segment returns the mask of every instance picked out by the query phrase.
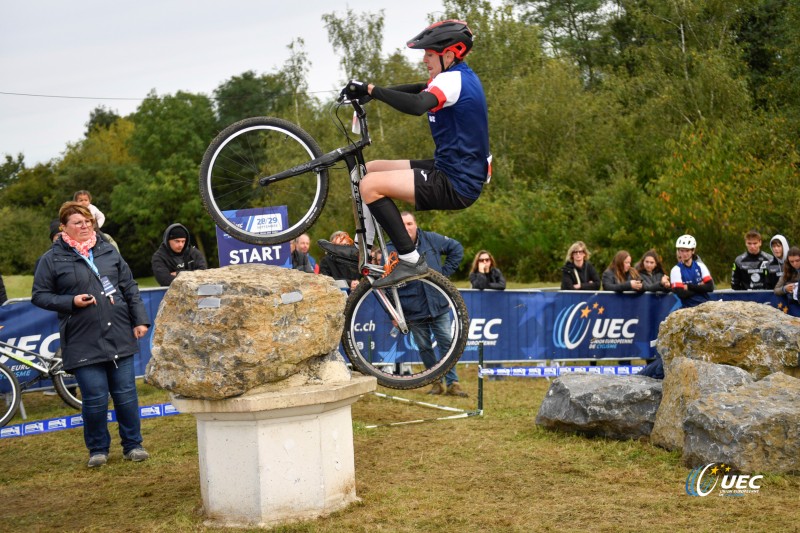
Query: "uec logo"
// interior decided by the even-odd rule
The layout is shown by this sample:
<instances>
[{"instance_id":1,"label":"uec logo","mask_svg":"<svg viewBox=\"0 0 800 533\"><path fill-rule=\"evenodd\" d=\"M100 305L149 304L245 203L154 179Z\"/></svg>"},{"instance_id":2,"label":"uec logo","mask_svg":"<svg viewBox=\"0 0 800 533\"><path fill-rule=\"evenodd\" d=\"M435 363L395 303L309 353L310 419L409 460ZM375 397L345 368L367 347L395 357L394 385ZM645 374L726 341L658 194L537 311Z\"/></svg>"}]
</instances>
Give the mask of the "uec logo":
<instances>
[{"instance_id":1,"label":"uec logo","mask_svg":"<svg viewBox=\"0 0 800 533\"><path fill-rule=\"evenodd\" d=\"M691 496L704 497L712 493L720 482L720 496L739 496L750 493L758 493L761 485L756 483L764 477L760 475L753 476L740 474L729 474L731 467L723 463L710 463L692 469L687 477L685 488L687 494Z\"/></svg>"},{"instance_id":2,"label":"uec logo","mask_svg":"<svg viewBox=\"0 0 800 533\"><path fill-rule=\"evenodd\" d=\"M632 328L638 323L639 319L603 318L589 318L594 313L601 315L604 309L596 304L592 307L587 306L587 302L581 302L569 306L561 310L557 316L553 333L553 341L556 347L572 350L579 346L583 341L591 327L592 339L617 339L622 338L631 339L636 335Z\"/></svg>"}]
</instances>

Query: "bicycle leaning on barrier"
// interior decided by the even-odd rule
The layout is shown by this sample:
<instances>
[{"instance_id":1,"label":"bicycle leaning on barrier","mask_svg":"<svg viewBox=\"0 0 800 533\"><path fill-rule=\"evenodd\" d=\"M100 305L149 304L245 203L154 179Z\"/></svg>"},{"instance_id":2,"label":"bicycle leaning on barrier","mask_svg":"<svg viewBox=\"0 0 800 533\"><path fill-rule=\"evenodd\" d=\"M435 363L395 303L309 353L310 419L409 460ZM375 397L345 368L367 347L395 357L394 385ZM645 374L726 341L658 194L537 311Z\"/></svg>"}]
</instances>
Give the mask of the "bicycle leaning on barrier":
<instances>
[{"instance_id":1,"label":"bicycle leaning on barrier","mask_svg":"<svg viewBox=\"0 0 800 533\"><path fill-rule=\"evenodd\" d=\"M45 379L51 380L56 392L66 404L78 410L81 410L82 403L79 390L72 375L63 369L62 361L58 354L50 356L19 348L13 345L0 341L0 354L37 372L33 378L20 383L15 372L10 369L7 365L0 362L0 427L5 426L16 414L20 405L22 393L27 389Z\"/></svg>"},{"instance_id":2,"label":"bicycle leaning on barrier","mask_svg":"<svg viewBox=\"0 0 800 533\"><path fill-rule=\"evenodd\" d=\"M200 171L200 190L204 205L218 226L228 234L244 242L261 245L273 245L286 242L305 232L319 217L327 199L329 188L329 169L343 160L348 172L357 239L359 270L364 277L347 299L342 344L347 357L360 372L376 377L381 385L398 389L408 389L422 387L440 378L457 363L467 342L468 318L466 307L458 289L442 275L430 269L427 277L409 283L423 283L427 297L447 306L451 325L448 346L430 339L440 355L431 367L423 366L418 346L411 331L411 321L406 320L402 300L396 287L376 288L372 284L384 274L384 266L370 263L365 234L365 219L359 184L365 173L363 149L371 143L364 104L346 98L344 92L332 106L335 122L348 141L348 145L324 154L315 140L299 126L285 120L269 117L255 117L236 122L225 129L212 141L203 158ZM338 113L341 108L354 110L353 132L361 138L352 139ZM388 258L385 239L379 225L375 220L377 243L384 258ZM288 218L282 225L281 212ZM410 366L410 375L404 372Z\"/></svg>"}]
</instances>

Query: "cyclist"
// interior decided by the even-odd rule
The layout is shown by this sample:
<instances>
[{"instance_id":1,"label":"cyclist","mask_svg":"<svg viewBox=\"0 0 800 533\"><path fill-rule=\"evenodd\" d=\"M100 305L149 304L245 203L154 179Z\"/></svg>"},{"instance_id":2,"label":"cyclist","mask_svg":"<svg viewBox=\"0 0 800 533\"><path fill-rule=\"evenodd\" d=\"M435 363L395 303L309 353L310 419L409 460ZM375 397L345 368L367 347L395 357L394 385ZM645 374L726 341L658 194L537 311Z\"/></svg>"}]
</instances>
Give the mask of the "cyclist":
<instances>
[{"instance_id":1,"label":"cyclist","mask_svg":"<svg viewBox=\"0 0 800 533\"><path fill-rule=\"evenodd\" d=\"M671 284L673 291L681 300L682 307L693 307L709 301L709 293L714 292L714 282L708 269L695 253L696 241L692 235L681 235L676 242L678 264L672 268L670 275Z\"/></svg>"},{"instance_id":2,"label":"cyclist","mask_svg":"<svg viewBox=\"0 0 800 533\"><path fill-rule=\"evenodd\" d=\"M428 276L428 266L423 255L419 254L405 229L400 212L392 199L402 200L415 205L416 210L455 210L467 208L478 198L490 172L487 104L480 79L463 61L473 46L473 35L466 22L455 20L445 20L429 26L407 43L410 48L424 50L423 61L430 75L428 82L385 88L354 80L350 81L343 91L348 98L366 101L373 98L386 103L401 112L417 115L427 114L435 146L434 158L430 160L377 160L366 163L366 173L360 185L360 191L368 210L385 230L397 250L398 260L390 261L383 277L373 284L377 289ZM367 215L366 242L370 247L376 231ZM342 252L323 240L319 245L333 254Z\"/></svg>"}]
</instances>

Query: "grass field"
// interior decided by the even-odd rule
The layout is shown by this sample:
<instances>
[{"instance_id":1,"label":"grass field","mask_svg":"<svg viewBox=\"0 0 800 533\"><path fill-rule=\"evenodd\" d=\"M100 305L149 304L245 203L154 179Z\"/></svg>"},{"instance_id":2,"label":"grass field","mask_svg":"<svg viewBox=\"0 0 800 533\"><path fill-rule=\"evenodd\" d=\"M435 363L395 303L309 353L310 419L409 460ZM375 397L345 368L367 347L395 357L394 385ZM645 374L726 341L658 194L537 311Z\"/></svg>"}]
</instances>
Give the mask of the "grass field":
<instances>
[{"instance_id":1,"label":"grass field","mask_svg":"<svg viewBox=\"0 0 800 533\"><path fill-rule=\"evenodd\" d=\"M533 421L549 383L542 379L509 379L485 382L484 416L465 419L369 429L364 425L442 416L441 412L367 395L353 405L357 503L327 518L273 529L284 532L447 532L504 531L693 532L730 531L783 532L800 531L800 477L792 475L767 475L759 494L736 498L687 496L684 486L689 469L682 466L679 455L650 445L646 440L622 442L554 433L537 428ZM109 465L96 471L85 468L87 456L80 431L72 430L0 441L0 523L4 532L55 531L157 531L170 532L219 531L202 525L195 420L190 414L143 420L143 434L153 459L139 464L124 463L112 423L113 447ZM28 393L24 399L29 418L46 418L70 412L57 397ZM440 398L439 403L474 410L477 385L476 364L458 369L471 398ZM168 401L166 393L141 384L141 404ZM407 391L398 395L414 399L431 400L423 392Z\"/></svg>"}]
</instances>

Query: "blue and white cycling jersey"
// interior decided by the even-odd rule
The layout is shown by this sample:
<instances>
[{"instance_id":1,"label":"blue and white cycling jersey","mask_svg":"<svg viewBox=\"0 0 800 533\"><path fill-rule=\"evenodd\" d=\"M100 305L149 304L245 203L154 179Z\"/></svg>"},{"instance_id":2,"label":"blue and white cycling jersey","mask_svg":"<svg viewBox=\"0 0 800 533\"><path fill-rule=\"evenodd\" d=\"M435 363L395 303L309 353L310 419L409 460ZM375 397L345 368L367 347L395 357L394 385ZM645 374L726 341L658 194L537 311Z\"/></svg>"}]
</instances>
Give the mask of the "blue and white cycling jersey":
<instances>
[{"instance_id":1,"label":"blue and white cycling jersey","mask_svg":"<svg viewBox=\"0 0 800 533\"><path fill-rule=\"evenodd\" d=\"M434 156L435 168L444 172L450 179L455 190L465 198L473 200L479 196L489 173L489 157L488 114L486 100L481 83L477 75L464 63L459 63L430 80L426 90L437 97L439 104L428 112L429 123L436 148Z\"/></svg>"}]
</instances>

